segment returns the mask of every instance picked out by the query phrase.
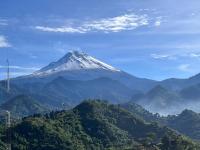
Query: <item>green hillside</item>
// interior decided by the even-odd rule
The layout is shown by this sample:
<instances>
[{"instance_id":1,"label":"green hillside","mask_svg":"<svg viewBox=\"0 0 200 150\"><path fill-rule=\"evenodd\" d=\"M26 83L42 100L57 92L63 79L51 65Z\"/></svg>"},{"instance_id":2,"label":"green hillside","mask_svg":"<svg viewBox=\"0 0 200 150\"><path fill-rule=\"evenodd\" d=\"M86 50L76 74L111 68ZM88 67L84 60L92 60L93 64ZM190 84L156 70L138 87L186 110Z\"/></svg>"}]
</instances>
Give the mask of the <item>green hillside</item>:
<instances>
[{"instance_id":1,"label":"green hillside","mask_svg":"<svg viewBox=\"0 0 200 150\"><path fill-rule=\"evenodd\" d=\"M184 110L182 113L177 116L169 116L167 119L167 125L172 128L173 128L182 133L196 140L200 140L200 114L194 112L190 110Z\"/></svg>"},{"instance_id":2,"label":"green hillside","mask_svg":"<svg viewBox=\"0 0 200 150\"><path fill-rule=\"evenodd\" d=\"M110 105L105 102L95 101L86 101L69 111L53 112L46 115L45 116L37 115L33 117L24 118L22 122L12 127L12 143L13 149L18 150L88 150L156 150L173 150L193 150L197 149L197 145L191 141L165 127L161 127L156 124L147 123L141 119L125 110L115 105Z\"/></svg>"},{"instance_id":3,"label":"green hillside","mask_svg":"<svg viewBox=\"0 0 200 150\"><path fill-rule=\"evenodd\" d=\"M157 114L153 114L143 108L139 105L136 104L132 102L130 102L122 105L120 106L141 118L149 122L156 122L160 124L165 125L191 138L196 140L200 140L200 114L190 110L185 110L181 113L177 115L171 115L164 117L161 116Z\"/></svg>"},{"instance_id":4,"label":"green hillside","mask_svg":"<svg viewBox=\"0 0 200 150\"><path fill-rule=\"evenodd\" d=\"M48 111L48 109L41 105L34 99L30 96L23 95L19 95L15 97L2 104L0 107L0 109L5 110L6 110L10 111L12 116L19 117L23 117L31 115L38 113L43 113Z\"/></svg>"}]
</instances>

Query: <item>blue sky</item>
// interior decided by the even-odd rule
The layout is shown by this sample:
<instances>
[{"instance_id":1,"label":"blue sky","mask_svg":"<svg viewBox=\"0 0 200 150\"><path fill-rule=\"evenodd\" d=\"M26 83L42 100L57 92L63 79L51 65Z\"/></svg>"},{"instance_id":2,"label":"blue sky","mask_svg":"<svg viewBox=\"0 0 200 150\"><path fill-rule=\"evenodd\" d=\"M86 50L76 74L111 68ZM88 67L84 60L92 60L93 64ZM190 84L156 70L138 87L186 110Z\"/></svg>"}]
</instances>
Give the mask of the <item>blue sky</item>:
<instances>
[{"instance_id":1,"label":"blue sky","mask_svg":"<svg viewBox=\"0 0 200 150\"><path fill-rule=\"evenodd\" d=\"M81 50L105 62L136 76L159 80L172 77L181 78L185 78L196 74L200 72L200 14L200 0L167 0L163 1L159 0L92 0L61 0L57 1L53 0L0 0L0 79L5 78L4 70L5 72L6 58L10 59L13 76L17 76L30 73L58 59L70 50Z\"/></svg>"}]
</instances>

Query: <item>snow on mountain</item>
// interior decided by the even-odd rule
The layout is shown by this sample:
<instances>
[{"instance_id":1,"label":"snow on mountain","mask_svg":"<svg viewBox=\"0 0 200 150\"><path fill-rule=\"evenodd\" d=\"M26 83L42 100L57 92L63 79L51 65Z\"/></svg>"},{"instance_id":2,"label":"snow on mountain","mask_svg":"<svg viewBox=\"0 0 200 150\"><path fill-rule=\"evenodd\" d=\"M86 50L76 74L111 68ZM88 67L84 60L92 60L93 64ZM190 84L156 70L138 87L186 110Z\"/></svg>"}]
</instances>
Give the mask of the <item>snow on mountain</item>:
<instances>
[{"instance_id":1,"label":"snow on mountain","mask_svg":"<svg viewBox=\"0 0 200 150\"><path fill-rule=\"evenodd\" d=\"M37 71L32 74L25 76L18 77L11 81L19 85L24 86L22 85L36 83L41 83L45 84L50 82L59 77L62 77L68 80L77 80L82 81L93 80L95 79L104 77L119 81L120 82L129 88L132 89L146 92L147 91L149 90L157 84L157 82L152 80L141 78L136 77L125 72L117 69L105 63L100 61L97 59L82 52L73 51L68 53L63 57L57 61L51 63L45 67Z\"/></svg>"},{"instance_id":2,"label":"snow on mountain","mask_svg":"<svg viewBox=\"0 0 200 150\"><path fill-rule=\"evenodd\" d=\"M95 58L84 53L84 52L73 51L68 53L65 56L56 62L50 63L49 65L34 73L33 72L33 76L43 76L52 74L65 71L83 70L89 70L93 69L106 70L114 72L119 72L121 71L107 64L100 61Z\"/></svg>"}]
</instances>

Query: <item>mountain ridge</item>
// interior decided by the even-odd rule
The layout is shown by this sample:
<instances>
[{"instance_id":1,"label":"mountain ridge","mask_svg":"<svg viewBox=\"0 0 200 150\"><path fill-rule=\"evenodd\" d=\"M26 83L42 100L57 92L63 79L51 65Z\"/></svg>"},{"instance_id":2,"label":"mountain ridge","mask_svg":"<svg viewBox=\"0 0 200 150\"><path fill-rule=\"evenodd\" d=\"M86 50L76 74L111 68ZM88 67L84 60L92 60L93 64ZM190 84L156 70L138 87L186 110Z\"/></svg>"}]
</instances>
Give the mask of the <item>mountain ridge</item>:
<instances>
[{"instance_id":1,"label":"mountain ridge","mask_svg":"<svg viewBox=\"0 0 200 150\"><path fill-rule=\"evenodd\" d=\"M11 83L16 84L16 86L24 92L31 92L32 95L37 96L34 98L44 101L48 102L54 105L55 99L59 103L67 102L68 100L75 103L88 98L101 98L106 99L115 103L124 101L124 102L129 101L131 97L136 98L135 93L140 98L137 98L141 101L139 104L148 109L147 104L150 106L150 111L159 112L165 110L169 111L169 105L173 106L185 103L184 109L188 104L193 109L192 99L188 98L189 99L180 97L185 94L179 94L184 87L196 83L196 84L200 83L198 75L195 76L188 79L170 79L159 82L157 81L141 78L136 77L129 74L121 70L119 70L98 60L94 59L90 56L84 53L75 51L68 53L56 62L52 63L41 69L37 72L30 75L26 76L19 77L11 80ZM100 78L109 78L114 81L120 82L122 84L119 84L112 82L117 87L118 93L114 91L115 87L108 85L104 82L106 86L103 87L98 81L95 85L90 82ZM49 90L48 83L56 82L57 77L62 77L71 82L64 82L66 85L59 86L60 90L53 89ZM138 91L137 93L133 92L131 96L130 95L131 92L127 92L119 87L123 87L129 91ZM86 91L91 88L92 93L89 95L82 92L82 91ZM85 81L94 88L92 90L91 87L83 85L83 81ZM200 98L198 93L197 96L193 98L195 98L197 103ZM74 86L69 87L67 84L71 83L72 79ZM172 113L176 112L177 108L173 107ZM2 97L7 94L3 91L2 91ZM153 107L156 108L160 107L160 110L152 109ZM188 91L188 96L190 96L192 92ZM77 92L70 92L70 90L79 91ZM147 93L147 92L151 91L152 95ZM78 87L76 82L80 82ZM116 98L117 95L122 98ZM74 99L77 95L78 97L76 100ZM73 95L71 98L68 94ZM47 75L41 75L46 73L47 71ZM50 91L45 91L45 88ZM118 90L120 89L124 92L122 92ZM42 90L45 94L41 93ZM55 95L50 96L52 93ZM193 93L192 96L196 96ZM74 93L76 95L74 98ZM180 110L182 107L180 105ZM64 88L67 87L68 89ZM68 92L64 91L67 90ZM146 93L148 94L141 94Z\"/></svg>"}]
</instances>

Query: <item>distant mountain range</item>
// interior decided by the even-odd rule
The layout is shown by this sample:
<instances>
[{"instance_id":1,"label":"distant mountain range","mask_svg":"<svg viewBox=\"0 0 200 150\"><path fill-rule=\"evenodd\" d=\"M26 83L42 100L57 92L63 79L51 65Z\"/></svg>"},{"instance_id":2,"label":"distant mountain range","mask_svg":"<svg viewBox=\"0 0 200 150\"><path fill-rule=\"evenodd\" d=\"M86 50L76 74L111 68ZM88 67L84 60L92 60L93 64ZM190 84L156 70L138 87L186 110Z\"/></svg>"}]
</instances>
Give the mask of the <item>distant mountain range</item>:
<instances>
[{"instance_id":1,"label":"distant mountain range","mask_svg":"<svg viewBox=\"0 0 200 150\"><path fill-rule=\"evenodd\" d=\"M12 148L18 150L25 149L34 150L36 149L41 150L45 149L52 150L68 149L107 150L119 150L123 149L136 150L184 150L188 149L195 150L200 149L199 145L187 137L189 137L196 141L200 141L200 114L193 111L200 112L200 74L188 79L169 79L160 82L146 79L138 78L104 63L86 54L77 52L70 52L58 61L53 63L30 75L11 79L11 90L7 93L5 80L0 82L0 110L7 110L11 112L12 121ZM0 117L0 149L5 149L7 131L2 122L5 117ZM100 99L94 101L86 99ZM161 116L170 114L169 116Z\"/></svg>"},{"instance_id":2,"label":"distant mountain range","mask_svg":"<svg viewBox=\"0 0 200 150\"><path fill-rule=\"evenodd\" d=\"M131 75L113 67L94 58L82 52L73 51L67 54L62 58L56 62L51 63L47 66L37 71L30 75L26 76L22 76L11 80L11 83L14 84L11 89L10 93L14 93L9 96L2 96L7 94L5 90L2 91L2 95L0 101L2 103L9 99L21 94L29 95L38 100L41 104L46 105L50 107L60 107L63 103L68 106L75 106L83 100L92 98L105 99L110 101L113 103L121 103L129 101L133 95L137 93L141 90L146 91L154 86L154 81L146 79L137 78Z\"/></svg>"},{"instance_id":3,"label":"distant mountain range","mask_svg":"<svg viewBox=\"0 0 200 150\"><path fill-rule=\"evenodd\" d=\"M11 90L8 94L5 87L5 81L0 82L0 104L4 103L8 100L22 94L30 96L43 106L47 106L52 109L62 109L64 104L66 108L70 108L78 104L85 99L104 99L114 103L124 103L129 101L133 101L141 105L152 112L164 114L176 114L187 108L197 111L199 111L200 105L200 74L187 79L169 79L162 81L157 81L135 77L125 72L115 68L88 55L82 52L73 51L68 53L63 57L57 61L52 63L30 75L18 77L11 80Z\"/></svg>"},{"instance_id":4,"label":"distant mountain range","mask_svg":"<svg viewBox=\"0 0 200 150\"><path fill-rule=\"evenodd\" d=\"M148 110L154 113L159 113L162 115L174 114L178 114L179 113L185 109L191 109L195 111L200 112L200 96L199 91L200 93L199 84L189 87L181 89L183 90L177 91L173 91L169 89L162 87L164 86L158 85L156 86L146 93L144 95L143 93L137 94L133 96L131 101L132 101L135 103L139 104Z\"/></svg>"},{"instance_id":5,"label":"distant mountain range","mask_svg":"<svg viewBox=\"0 0 200 150\"><path fill-rule=\"evenodd\" d=\"M177 91L177 90L179 91L184 88L195 85L199 83L200 83L200 74L198 74L196 75L186 79L178 79L174 78L168 79L165 80L160 82L159 84L163 86L164 87L169 88L169 89Z\"/></svg>"}]
</instances>

